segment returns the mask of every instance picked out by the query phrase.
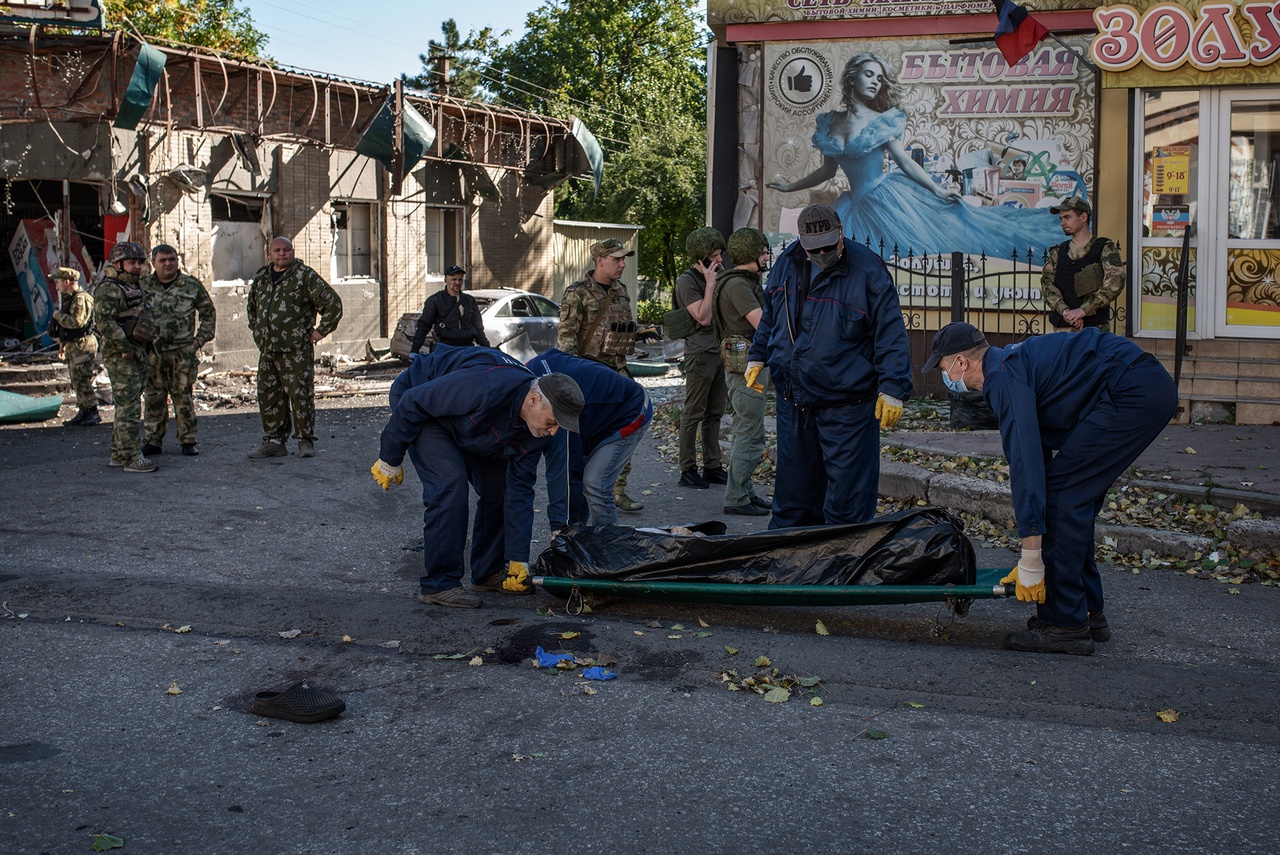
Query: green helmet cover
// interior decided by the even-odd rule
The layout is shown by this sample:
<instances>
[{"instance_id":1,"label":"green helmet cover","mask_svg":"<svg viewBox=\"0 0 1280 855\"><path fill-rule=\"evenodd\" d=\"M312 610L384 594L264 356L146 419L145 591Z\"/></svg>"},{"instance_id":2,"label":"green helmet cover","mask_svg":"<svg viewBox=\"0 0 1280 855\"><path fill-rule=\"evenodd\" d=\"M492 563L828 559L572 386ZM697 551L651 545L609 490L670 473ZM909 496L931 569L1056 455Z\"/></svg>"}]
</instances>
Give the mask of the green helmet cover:
<instances>
[{"instance_id":1,"label":"green helmet cover","mask_svg":"<svg viewBox=\"0 0 1280 855\"><path fill-rule=\"evenodd\" d=\"M709 256L717 250L726 250L726 244L722 235L717 229L710 227L702 227L691 232L686 240L685 247L686 251L693 260L699 261Z\"/></svg>"},{"instance_id":2,"label":"green helmet cover","mask_svg":"<svg viewBox=\"0 0 1280 855\"><path fill-rule=\"evenodd\" d=\"M769 243L767 237L759 230L752 228L742 228L733 232L728 240L727 251L734 264L741 264L756 261L758 257L769 249Z\"/></svg>"}]
</instances>

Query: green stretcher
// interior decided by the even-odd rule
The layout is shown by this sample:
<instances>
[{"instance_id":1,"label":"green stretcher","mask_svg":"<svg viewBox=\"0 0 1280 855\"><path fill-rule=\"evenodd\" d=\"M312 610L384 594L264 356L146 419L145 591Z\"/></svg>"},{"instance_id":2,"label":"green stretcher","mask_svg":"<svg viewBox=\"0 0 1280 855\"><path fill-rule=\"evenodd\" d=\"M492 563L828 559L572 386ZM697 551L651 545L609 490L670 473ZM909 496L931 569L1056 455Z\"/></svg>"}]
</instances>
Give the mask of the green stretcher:
<instances>
[{"instance_id":1,"label":"green stretcher","mask_svg":"<svg viewBox=\"0 0 1280 855\"><path fill-rule=\"evenodd\" d=\"M776 606L838 606L896 604L951 601L957 604L957 613L962 614L967 610L968 601L979 599L997 599L1015 596L1014 585L1003 585L998 581L1009 573L1010 569L989 568L977 570L975 583L971 585L775 585L646 581L628 582L546 576L533 576L533 584L549 592L558 592L570 596L577 594L595 594L683 602Z\"/></svg>"}]
</instances>

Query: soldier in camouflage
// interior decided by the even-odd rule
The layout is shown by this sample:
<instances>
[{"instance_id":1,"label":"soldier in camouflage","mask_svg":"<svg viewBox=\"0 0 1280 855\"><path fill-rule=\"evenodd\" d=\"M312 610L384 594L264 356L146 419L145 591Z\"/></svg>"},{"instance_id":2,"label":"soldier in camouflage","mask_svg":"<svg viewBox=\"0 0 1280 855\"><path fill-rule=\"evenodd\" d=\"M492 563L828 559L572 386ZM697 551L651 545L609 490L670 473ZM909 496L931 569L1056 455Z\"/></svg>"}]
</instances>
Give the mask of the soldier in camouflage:
<instances>
[{"instance_id":1,"label":"soldier in camouflage","mask_svg":"<svg viewBox=\"0 0 1280 855\"><path fill-rule=\"evenodd\" d=\"M140 453L141 396L147 373L147 357L154 328L139 279L146 262L145 251L136 242L119 242L114 245L109 255L103 278L95 290L95 321L101 340L102 357L109 376L115 408L110 465L131 473L154 472L158 466Z\"/></svg>"},{"instance_id":2,"label":"soldier in camouflage","mask_svg":"<svg viewBox=\"0 0 1280 855\"><path fill-rule=\"evenodd\" d=\"M287 455L286 441L292 421L293 434L298 440L298 457L314 456L314 344L335 330L342 316L343 308L339 295L318 273L295 258L292 242L286 237L275 237L270 246L271 263L258 271L251 284L247 304L248 323L260 352L257 380L257 394L264 435L263 443L249 454L249 458L258 459Z\"/></svg>"},{"instance_id":3,"label":"soldier in camouflage","mask_svg":"<svg viewBox=\"0 0 1280 855\"><path fill-rule=\"evenodd\" d=\"M1091 231L1091 205L1081 197L1069 197L1050 209L1052 213L1059 215L1062 229L1069 239L1050 251L1042 272L1041 289L1050 312L1050 322L1057 331L1077 331L1091 326L1106 330L1110 328L1111 306L1125 288L1124 269L1119 246L1110 239L1094 236Z\"/></svg>"},{"instance_id":4,"label":"soldier in camouflage","mask_svg":"<svg viewBox=\"0 0 1280 855\"><path fill-rule=\"evenodd\" d=\"M620 240L608 239L591 245L594 268L581 280L567 287L561 302L557 348L565 353L594 359L629 377L626 368L627 356L633 352L636 336L636 322L625 286L621 281L627 258L635 255L635 250L628 250ZM639 511L644 505L627 496L626 487L631 466L629 461L614 486L615 505L621 510Z\"/></svg>"},{"instance_id":5,"label":"soldier in camouflage","mask_svg":"<svg viewBox=\"0 0 1280 855\"><path fill-rule=\"evenodd\" d=\"M98 348L94 330L94 301L90 295L79 288L80 273L76 268L59 267L53 276L60 298L59 309L54 312L49 332L59 343L59 358L66 362L71 385L76 395L77 414L63 423L69 426L90 426L100 424L101 420L92 383Z\"/></svg>"},{"instance_id":6,"label":"soldier in camouflage","mask_svg":"<svg viewBox=\"0 0 1280 855\"><path fill-rule=\"evenodd\" d=\"M157 329L156 339L148 363L148 376L143 398L144 455L162 454L162 443L167 430L169 399L173 401L177 437L184 455L197 456L197 421L193 399L193 387L198 366L198 350L215 335L216 314L211 298L199 280L179 271L178 254L172 246L161 244L152 249L153 272L139 280L147 294Z\"/></svg>"}]
</instances>

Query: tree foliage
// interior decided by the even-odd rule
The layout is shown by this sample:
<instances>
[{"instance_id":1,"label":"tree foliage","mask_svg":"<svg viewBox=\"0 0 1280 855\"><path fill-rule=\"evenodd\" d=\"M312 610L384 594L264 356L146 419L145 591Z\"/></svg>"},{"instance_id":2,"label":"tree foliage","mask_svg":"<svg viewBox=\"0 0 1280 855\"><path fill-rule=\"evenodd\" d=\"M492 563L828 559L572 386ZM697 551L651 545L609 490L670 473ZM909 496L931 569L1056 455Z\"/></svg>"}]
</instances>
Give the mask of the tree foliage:
<instances>
[{"instance_id":1,"label":"tree foliage","mask_svg":"<svg viewBox=\"0 0 1280 855\"><path fill-rule=\"evenodd\" d=\"M490 27L470 32L466 38L461 37L455 19L449 18L441 24L442 41L429 40L427 53L418 55L423 68L416 76L402 75L403 84L420 91L438 93L442 91L438 62L440 57L450 57L448 95L471 100L487 100L485 75L489 59L500 47L499 39L508 35L509 31L496 32Z\"/></svg>"},{"instance_id":2,"label":"tree foliage","mask_svg":"<svg viewBox=\"0 0 1280 855\"><path fill-rule=\"evenodd\" d=\"M237 0L105 0L105 17L108 28L136 31L145 37L150 36L221 51L244 57L259 57L268 40L268 35L257 29L247 8L242 8Z\"/></svg>"},{"instance_id":3,"label":"tree foliage","mask_svg":"<svg viewBox=\"0 0 1280 855\"><path fill-rule=\"evenodd\" d=\"M706 103L705 47L710 34L697 19L703 5L696 0L630 0L624 3L602 3L597 0L547 0L526 18L524 34L507 45L485 45L474 59L486 76L479 95L501 104L561 118L579 117L595 135L606 153L604 183L597 198L591 180L566 184L557 189L556 216L572 219L641 224L639 274L669 287L682 268L684 236L705 222Z\"/></svg>"}]
</instances>

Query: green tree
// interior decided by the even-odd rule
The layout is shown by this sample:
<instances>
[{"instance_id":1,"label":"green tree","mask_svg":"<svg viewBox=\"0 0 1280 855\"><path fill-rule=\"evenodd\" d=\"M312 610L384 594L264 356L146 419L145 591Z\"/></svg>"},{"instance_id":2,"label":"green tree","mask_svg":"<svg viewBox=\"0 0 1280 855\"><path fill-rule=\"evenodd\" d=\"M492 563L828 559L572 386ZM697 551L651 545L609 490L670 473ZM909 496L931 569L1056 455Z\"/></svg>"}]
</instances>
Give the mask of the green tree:
<instances>
[{"instance_id":1,"label":"green tree","mask_svg":"<svg viewBox=\"0 0 1280 855\"><path fill-rule=\"evenodd\" d=\"M108 28L136 31L145 37L150 36L221 51L244 57L260 57L269 37L254 26L250 11L240 6L238 0L105 0L105 17Z\"/></svg>"},{"instance_id":2,"label":"green tree","mask_svg":"<svg viewBox=\"0 0 1280 855\"><path fill-rule=\"evenodd\" d=\"M489 57L500 48L499 39L509 34L507 30L499 34L489 27L471 31L465 39L461 37L455 19L449 18L441 24L442 41L429 40L427 53L418 55L423 68L417 76L402 75L403 84L420 91L436 93L442 91L437 62L440 57L450 57L449 65L450 69L448 93L456 97L473 100L486 100L488 95L485 77Z\"/></svg>"},{"instance_id":3,"label":"green tree","mask_svg":"<svg viewBox=\"0 0 1280 855\"><path fill-rule=\"evenodd\" d=\"M695 17L702 8L697 0L633 0L619 4L585 0L548 0L526 18L526 30L518 40L490 52L487 95L499 103L562 118L579 117L596 136L606 153L605 180L598 198L590 180L562 185L557 191L556 216L574 219L624 221L642 225L639 274L669 287L681 268L684 236L705 221L705 47L710 34Z\"/></svg>"}]
</instances>

